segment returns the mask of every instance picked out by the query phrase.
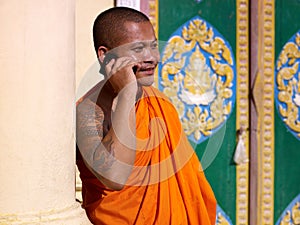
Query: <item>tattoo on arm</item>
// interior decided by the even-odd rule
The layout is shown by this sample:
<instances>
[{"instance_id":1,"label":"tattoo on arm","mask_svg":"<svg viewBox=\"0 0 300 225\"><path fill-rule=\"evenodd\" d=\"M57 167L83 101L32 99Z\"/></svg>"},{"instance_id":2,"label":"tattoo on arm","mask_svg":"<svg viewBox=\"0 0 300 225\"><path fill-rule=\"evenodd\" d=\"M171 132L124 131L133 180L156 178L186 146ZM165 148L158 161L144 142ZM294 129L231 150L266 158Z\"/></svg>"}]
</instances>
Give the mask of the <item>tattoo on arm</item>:
<instances>
[{"instance_id":1,"label":"tattoo on arm","mask_svg":"<svg viewBox=\"0 0 300 225\"><path fill-rule=\"evenodd\" d=\"M99 107L95 105L96 104L92 105L90 104L92 103L86 104L83 103L78 106L77 113L77 129L80 135L87 136L87 137L92 136L102 137L103 135L103 127L104 115L103 111Z\"/></svg>"},{"instance_id":2,"label":"tattoo on arm","mask_svg":"<svg viewBox=\"0 0 300 225\"><path fill-rule=\"evenodd\" d=\"M112 136L108 135L103 139L103 130L104 114L101 108L88 100L83 102L77 106L77 138L78 146L80 150L82 155L87 163L97 172L105 172L111 168L115 160L114 156L113 143Z\"/></svg>"},{"instance_id":3,"label":"tattoo on arm","mask_svg":"<svg viewBox=\"0 0 300 225\"><path fill-rule=\"evenodd\" d=\"M100 150L94 152L94 166L96 166L99 170L104 172L110 169L115 161L116 160L115 158L113 146L113 141L111 136L106 137L108 138L104 138L103 142L100 145L104 146L99 148Z\"/></svg>"}]
</instances>

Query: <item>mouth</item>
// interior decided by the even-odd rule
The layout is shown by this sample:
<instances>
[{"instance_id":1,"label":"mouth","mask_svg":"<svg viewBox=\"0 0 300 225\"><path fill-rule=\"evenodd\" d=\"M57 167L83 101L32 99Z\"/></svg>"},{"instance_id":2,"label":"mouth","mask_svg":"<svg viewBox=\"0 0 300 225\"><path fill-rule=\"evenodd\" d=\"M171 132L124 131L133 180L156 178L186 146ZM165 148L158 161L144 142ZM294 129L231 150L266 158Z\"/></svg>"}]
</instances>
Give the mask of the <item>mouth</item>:
<instances>
[{"instance_id":1,"label":"mouth","mask_svg":"<svg viewBox=\"0 0 300 225\"><path fill-rule=\"evenodd\" d=\"M155 70L155 67L143 67L139 69L139 73L140 72L147 75L153 75Z\"/></svg>"}]
</instances>

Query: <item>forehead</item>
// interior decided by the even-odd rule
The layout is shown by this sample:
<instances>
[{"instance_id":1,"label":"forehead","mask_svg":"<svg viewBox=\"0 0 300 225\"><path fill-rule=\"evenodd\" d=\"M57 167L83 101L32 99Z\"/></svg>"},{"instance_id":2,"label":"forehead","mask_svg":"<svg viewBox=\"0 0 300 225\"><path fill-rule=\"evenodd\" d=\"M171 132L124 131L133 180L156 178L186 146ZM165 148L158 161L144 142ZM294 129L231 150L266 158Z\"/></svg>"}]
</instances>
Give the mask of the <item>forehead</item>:
<instances>
[{"instance_id":1,"label":"forehead","mask_svg":"<svg viewBox=\"0 0 300 225\"><path fill-rule=\"evenodd\" d=\"M151 23L149 22L138 22L140 23L132 22L126 22L124 25L124 31L122 32L125 32L124 37L120 44L122 45L123 44L136 42L143 41L156 40L155 34Z\"/></svg>"}]
</instances>

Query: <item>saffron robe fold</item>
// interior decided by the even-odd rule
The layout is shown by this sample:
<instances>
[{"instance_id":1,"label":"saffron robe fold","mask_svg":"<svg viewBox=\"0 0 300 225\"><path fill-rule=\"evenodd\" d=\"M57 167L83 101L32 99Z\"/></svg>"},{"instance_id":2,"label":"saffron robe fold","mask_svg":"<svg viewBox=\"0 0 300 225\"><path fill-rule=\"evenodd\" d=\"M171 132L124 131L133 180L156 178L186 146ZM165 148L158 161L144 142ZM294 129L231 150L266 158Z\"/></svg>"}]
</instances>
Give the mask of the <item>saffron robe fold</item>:
<instances>
[{"instance_id":1,"label":"saffron robe fold","mask_svg":"<svg viewBox=\"0 0 300 225\"><path fill-rule=\"evenodd\" d=\"M136 124L137 146L136 159L132 173L128 180L125 187L120 191L114 191L107 188L86 168L79 153L77 163L82 181L82 185L83 205L89 218L94 224L121 225L150 225L154 224L161 225L214 225L216 217L216 201L212 190L204 175L198 158L183 132L177 113L174 107L164 95L156 89L152 87L143 87L143 95L136 105Z\"/></svg>"}]
</instances>

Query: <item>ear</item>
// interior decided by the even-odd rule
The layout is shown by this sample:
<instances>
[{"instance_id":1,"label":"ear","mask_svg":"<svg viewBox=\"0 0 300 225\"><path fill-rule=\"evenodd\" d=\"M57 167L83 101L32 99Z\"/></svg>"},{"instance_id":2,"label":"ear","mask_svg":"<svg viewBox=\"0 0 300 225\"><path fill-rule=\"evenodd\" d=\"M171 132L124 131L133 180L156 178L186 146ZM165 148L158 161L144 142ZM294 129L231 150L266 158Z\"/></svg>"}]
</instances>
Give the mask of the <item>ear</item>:
<instances>
[{"instance_id":1,"label":"ear","mask_svg":"<svg viewBox=\"0 0 300 225\"><path fill-rule=\"evenodd\" d=\"M97 54L98 54L98 58L99 62L103 63L104 58L105 56L104 57L105 53L109 50L108 48L104 46L100 46L98 49Z\"/></svg>"}]
</instances>

